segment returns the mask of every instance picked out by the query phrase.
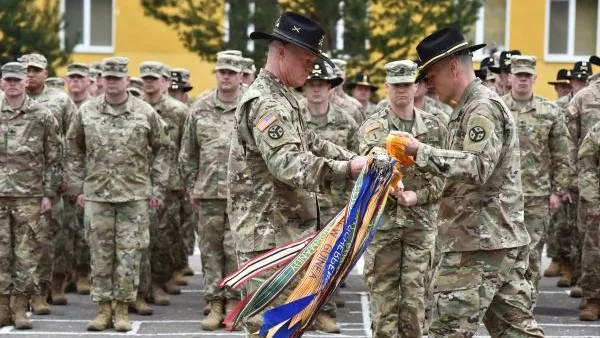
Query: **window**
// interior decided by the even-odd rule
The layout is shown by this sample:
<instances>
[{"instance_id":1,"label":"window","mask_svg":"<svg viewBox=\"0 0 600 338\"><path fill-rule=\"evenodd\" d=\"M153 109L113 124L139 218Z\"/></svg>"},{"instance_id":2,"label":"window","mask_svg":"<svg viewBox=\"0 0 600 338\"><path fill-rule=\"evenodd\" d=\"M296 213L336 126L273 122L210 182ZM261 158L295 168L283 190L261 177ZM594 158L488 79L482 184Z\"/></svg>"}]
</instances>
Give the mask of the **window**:
<instances>
[{"instance_id":1,"label":"window","mask_svg":"<svg viewBox=\"0 0 600 338\"><path fill-rule=\"evenodd\" d=\"M477 21L470 29L465 38L472 44L486 43L487 45L484 49L474 52L474 58L480 60L485 56L490 55L490 50L507 50L510 24L509 14L510 15L510 0L486 0L480 10Z\"/></svg>"},{"instance_id":2,"label":"window","mask_svg":"<svg viewBox=\"0 0 600 338\"><path fill-rule=\"evenodd\" d=\"M596 49L598 45L599 30L598 20L599 0L547 0L546 7L546 18L545 57L546 61L567 62L573 62L581 60L587 60L590 55L596 54Z\"/></svg>"},{"instance_id":3,"label":"window","mask_svg":"<svg viewBox=\"0 0 600 338\"><path fill-rule=\"evenodd\" d=\"M61 34L63 45L65 40L75 44L74 52L111 53L114 51L114 0L61 0L61 10L65 20L65 24Z\"/></svg>"}]
</instances>

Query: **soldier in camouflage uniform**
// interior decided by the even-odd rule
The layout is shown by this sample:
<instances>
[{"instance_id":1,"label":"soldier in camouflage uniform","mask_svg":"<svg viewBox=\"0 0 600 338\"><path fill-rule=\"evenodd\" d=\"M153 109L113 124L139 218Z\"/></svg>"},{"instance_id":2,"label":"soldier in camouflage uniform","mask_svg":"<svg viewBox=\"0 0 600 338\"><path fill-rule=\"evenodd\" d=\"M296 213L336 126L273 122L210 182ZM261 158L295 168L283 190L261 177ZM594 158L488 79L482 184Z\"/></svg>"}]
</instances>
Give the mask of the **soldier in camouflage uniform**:
<instances>
[{"instance_id":1,"label":"soldier in camouflage uniform","mask_svg":"<svg viewBox=\"0 0 600 338\"><path fill-rule=\"evenodd\" d=\"M64 305L68 303L64 293L64 287L67 273L71 273L71 268L63 264L57 264L55 271L55 246L61 239L61 232L64 226L64 203L62 195L67 186L66 182L59 187L59 196L53 205L53 209L50 218L49 226L40 234L46 238L40 248L43 252L39 266L41 283L41 296L36 296L30 299L34 314L47 314L51 312L46 300L50 292L53 305ZM27 54L20 57L19 61L25 64L28 70L28 78L27 93L29 97L49 109L58 121L61 138L63 139L72 117L77 111L76 105L64 91L55 89L45 86L43 81L47 76L47 59L41 54ZM63 157L62 167L67 167ZM62 258L60 261L65 262Z\"/></svg>"},{"instance_id":2,"label":"soldier in camouflage uniform","mask_svg":"<svg viewBox=\"0 0 600 338\"><path fill-rule=\"evenodd\" d=\"M365 162L364 158L320 138L308 129L297 100L289 89L302 86L311 70L316 56L331 64L320 50L325 34L324 29L317 23L301 15L287 12L281 16L272 34L254 32L249 36L253 39L269 39L269 50L265 67L245 93L239 104L235 114L236 127L231 144L228 171L228 205L231 230L238 254L238 263L241 264L275 247L314 232L319 224L317 206L313 192L325 191L334 184L345 184L346 179L356 177ZM261 319L259 315L243 319L249 333L254 337L261 324ZM255 291L269 274L250 280L245 287L245 294ZM283 301L290 291L285 291L277 302ZM322 314L318 314L315 325L319 325Z\"/></svg>"},{"instance_id":3,"label":"soldier in camouflage uniform","mask_svg":"<svg viewBox=\"0 0 600 338\"><path fill-rule=\"evenodd\" d=\"M249 85L255 80L256 76L256 68L254 64L254 60L250 58L243 58L244 65L242 70L243 76L243 84L248 85Z\"/></svg>"},{"instance_id":4,"label":"soldier in camouflage uniform","mask_svg":"<svg viewBox=\"0 0 600 338\"><path fill-rule=\"evenodd\" d=\"M127 91L131 94L136 97L141 97L143 94L143 82L141 78L137 77L130 77L130 82Z\"/></svg>"},{"instance_id":5,"label":"soldier in camouflage uniform","mask_svg":"<svg viewBox=\"0 0 600 338\"><path fill-rule=\"evenodd\" d=\"M150 210L150 246L147 253L150 254L142 258L144 267L140 282L135 308L139 314L149 314L153 312L148 307L144 299L149 294L151 285L152 300L159 305L169 305L169 300L162 288L171 294L180 294L179 284L188 284L183 277L178 275L178 271L184 267L187 261L187 257L180 231L179 213L180 207L179 202L185 191L178 169L177 158L184 124L188 114L186 105L160 91L166 80L163 75L165 71L163 63L150 61L141 63L139 67L140 73L143 83L143 99L152 106L166 124L167 133L173 144L174 150L170 163L169 182L165 196L163 208L157 212ZM148 270L147 262L151 262Z\"/></svg>"},{"instance_id":6,"label":"soldier in camouflage uniform","mask_svg":"<svg viewBox=\"0 0 600 338\"><path fill-rule=\"evenodd\" d=\"M503 96L503 100L512 112L518 127L521 159L521 177L524 199L524 221L531 239L527 277L534 288L533 299L537 299L537 289L541 274L541 256L547 233L551 213L556 212L560 206L562 196L566 195L574 174L569 162L570 137L565 122L564 113L550 101L533 93L533 85L537 77L535 69L536 59L532 56L519 55L511 57L511 67L512 79L511 92Z\"/></svg>"},{"instance_id":7,"label":"soldier in camouflage uniform","mask_svg":"<svg viewBox=\"0 0 600 338\"><path fill-rule=\"evenodd\" d=\"M57 77L48 77L44 82L44 84L51 88L56 89L62 91L64 91L65 87L65 81L63 78Z\"/></svg>"},{"instance_id":8,"label":"soldier in camouflage uniform","mask_svg":"<svg viewBox=\"0 0 600 338\"><path fill-rule=\"evenodd\" d=\"M435 103L436 101L432 99L426 95L428 90L427 84L424 80L420 80L417 84L417 89L416 93L414 97L414 107L433 115L445 124L443 125L448 125L450 115L446 112L440 109Z\"/></svg>"},{"instance_id":9,"label":"soldier in camouflage uniform","mask_svg":"<svg viewBox=\"0 0 600 338\"><path fill-rule=\"evenodd\" d=\"M363 107L365 119L369 117L374 113L376 105L370 101L372 95L376 92L378 88L370 82L369 78L366 74L358 73L347 85L347 87L350 92L352 97L359 101Z\"/></svg>"},{"instance_id":10,"label":"soldier in camouflage uniform","mask_svg":"<svg viewBox=\"0 0 600 338\"><path fill-rule=\"evenodd\" d=\"M222 289L217 286L218 281L236 269L237 263L234 244L231 235L227 210L226 189L227 164L225 160L228 156L232 134L235 126L234 114L236 106L243 94L242 81L242 58L234 55L222 54L217 57L216 70L217 88L205 92L199 96L186 123L180 156L181 170L186 186L190 192L190 196L198 217L198 234L204 281L204 299L210 306L210 313L202 320L201 329L213 331L221 327L223 319L240 301L240 293L227 289Z\"/></svg>"},{"instance_id":11,"label":"soldier in camouflage uniform","mask_svg":"<svg viewBox=\"0 0 600 338\"><path fill-rule=\"evenodd\" d=\"M360 124L365 118L366 113L362 104L357 100L344 92L344 82L346 78L346 70L347 62L340 59L332 59L332 61L335 65L334 71L336 76L342 78L342 85L335 88L330 92L330 102L338 109L348 114L353 117L357 124Z\"/></svg>"},{"instance_id":12,"label":"soldier in camouflage uniform","mask_svg":"<svg viewBox=\"0 0 600 338\"><path fill-rule=\"evenodd\" d=\"M509 78L511 71L511 57L517 55L521 55L521 52L518 50L512 50L508 51L502 51L499 56L498 63L493 65L489 67L489 70L496 74L495 87L495 91L498 95L503 96L510 92L511 88L511 83Z\"/></svg>"},{"instance_id":13,"label":"soldier in camouflage uniform","mask_svg":"<svg viewBox=\"0 0 600 338\"><path fill-rule=\"evenodd\" d=\"M373 338L421 337L425 314L425 293L427 285L427 275L432 268L437 229L436 223L439 199L443 188L443 179L437 175L412 167L401 168L405 185L403 191L388 201L381 224L365 256L365 279L371 295L371 316L373 320ZM414 107L413 101L418 85L414 83L417 70L417 64L409 60L391 62L385 65L388 94L387 104L383 105L360 127L360 154L367 154L381 152L385 149L386 138L391 131L403 131L411 134L421 141L436 147L443 147L447 134L445 124L438 118Z\"/></svg>"},{"instance_id":14,"label":"soldier in camouflage uniform","mask_svg":"<svg viewBox=\"0 0 600 338\"><path fill-rule=\"evenodd\" d=\"M532 288L525 276L527 268L530 237L523 222L523 199L521 187L521 170L517 124L510 111L498 96L482 84L474 75L471 52L486 45L470 46L457 28L449 27L434 32L417 45L417 52L421 61L418 77L424 76L443 102L452 102L456 105L448 126L447 150L424 144L407 132L394 132L407 140L405 154L414 156L416 165L424 170L444 176L446 180L440 203L438 228L442 255L434 281L435 297L434 317L429 332L429 337L471 337L476 333L482 320L492 337L543 337L543 331L538 327L531 311Z\"/></svg>"},{"instance_id":15,"label":"soldier in camouflage uniform","mask_svg":"<svg viewBox=\"0 0 600 338\"><path fill-rule=\"evenodd\" d=\"M582 210L580 214L580 225L583 229L584 237L582 255L582 269L581 286L584 299L587 299L587 303L580 313L580 320L589 321L599 321L600 311L600 223L600 121L592 127L580 145L578 156L578 177L580 197L580 206Z\"/></svg>"},{"instance_id":16,"label":"soldier in camouflage uniform","mask_svg":"<svg viewBox=\"0 0 600 338\"><path fill-rule=\"evenodd\" d=\"M77 292L78 294L89 294L90 290L90 257L89 248L85 240L83 225L83 216L84 210L72 199L65 198L65 225L62 232L64 237L56 242L57 246L56 251L56 262L63 257L64 262L54 264L65 264L65 272L71 265L75 271L74 280ZM89 66L82 63L74 63L67 66L66 79L68 94L78 108L84 103L88 101L91 97L89 93L90 79ZM65 249L64 254L60 253L59 249Z\"/></svg>"},{"instance_id":17,"label":"soldier in camouflage uniform","mask_svg":"<svg viewBox=\"0 0 600 338\"><path fill-rule=\"evenodd\" d=\"M149 246L149 229L148 204L159 211L163 205L168 184L172 153L172 143L165 132L165 123L149 104L128 94L126 90L128 83L128 59L121 57L104 58L102 75L106 85L106 93L83 104L70 126L67 136L67 146L71 195L76 197L78 205L85 206L86 222L86 238L90 246L92 274L92 301L100 303L96 318L87 325L88 330L101 331L113 325L111 303L115 301L114 326L117 331L132 330L128 315L128 304L136 301L142 251Z\"/></svg>"},{"instance_id":18,"label":"soldier in camouflage uniform","mask_svg":"<svg viewBox=\"0 0 600 338\"><path fill-rule=\"evenodd\" d=\"M89 65L91 77L94 79L94 84L90 90L90 95L94 96L98 96L104 94L105 88L104 80L101 75L102 73L102 62L94 62Z\"/></svg>"},{"instance_id":19,"label":"soldier in camouflage uniform","mask_svg":"<svg viewBox=\"0 0 600 338\"><path fill-rule=\"evenodd\" d=\"M14 324L17 329L29 329L33 326L26 314L29 307L29 296L40 294L40 273L38 266L43 252L40 248L45 238L42 234L46 228L53 201L59 198L56 192L59 186L63 183L61 161L62 144L57 123L49 110L25 95L27 69L22 63L10 62L1 67L3 87L6 91L0 99L0 140L2 144L0 152L0 237L2 241L0 248L0 326L4 326ZM12 306L14 314L12 320L9 305L11 295L15 297Z\"/></svg>"}]
</instances>

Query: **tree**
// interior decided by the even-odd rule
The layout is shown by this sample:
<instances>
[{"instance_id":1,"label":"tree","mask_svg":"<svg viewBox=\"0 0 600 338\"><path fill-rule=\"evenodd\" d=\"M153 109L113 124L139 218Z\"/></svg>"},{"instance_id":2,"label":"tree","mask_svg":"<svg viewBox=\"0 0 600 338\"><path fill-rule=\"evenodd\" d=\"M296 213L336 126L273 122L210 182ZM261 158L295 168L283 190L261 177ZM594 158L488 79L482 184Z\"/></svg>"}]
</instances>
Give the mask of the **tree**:
<instances>
[{"instance_id":1,"label":"tree","mask_svg":"<svg viewBox=\"0 0 600 338\"><path fill-rule=\"evenodd\" d=\"M50 76L54 76L56 68L66 65L70 60L73 44L66 41L62 49L59 33L64 23L59 10L59 1L47 0L42 1L36 0L2 0L2 6L0 6L0 63L14 61L21 55L33 52L43 54L48 60L48 71Z\"/></svg>"}]
</instances>

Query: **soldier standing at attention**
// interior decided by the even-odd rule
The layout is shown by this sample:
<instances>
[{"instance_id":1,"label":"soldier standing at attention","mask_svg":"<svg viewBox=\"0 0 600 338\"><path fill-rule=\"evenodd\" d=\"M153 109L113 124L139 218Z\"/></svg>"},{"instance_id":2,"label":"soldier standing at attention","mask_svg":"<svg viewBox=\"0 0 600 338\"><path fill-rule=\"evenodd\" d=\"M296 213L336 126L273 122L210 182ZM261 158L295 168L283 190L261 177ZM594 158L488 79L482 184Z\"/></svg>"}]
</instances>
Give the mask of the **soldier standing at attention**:
<instances>
[{"instance_id":1,"label":"soldier standing at attention","mask_svg":"<svg viewBox=\"0 0 600 338\"><path fill-rule=\"evenodd\" d=\"M444 102L455 106L448 127L448 137L445 149L434 147L421 142L410 133L392 132L406 138L406 154L415 156L415 163L420 169L443 175L447 179L440 203L438 230L442 255L434 283L435 304L433 320L428 337L471 337L476 333L482 320L491 336L532 337L543 337L543 331L538 327L531 311L532 288L525 276L527 267L530 237L523 222L523 203L518 132L517 125L510 111L499 97L475 78L471 52L486 46L481 44L470 46L458 29L449 27L439 30L426 37L416 47L421 63L418 77L427 76L428 83Z\"/></svg>"},{"instance_id":2,"label":"soldier standing at attention","mask_svg":"<svg viewBox=\"0 0 600 338\"><path fill-rule=\"evenodd\" d=\"M227 289L222 289L217 286L218 281L232 272L237 268L237 258L235 254L235 247L231 235L227 205L226 179L227 175L227 162L232 136L235 126L235 107L243 95L242 78L243 59L239 56L227 54L221 54L217 57L216 70L217 88L203 93L199 96L185 125L180 154L180 163L182 175L198 217L198 234L204 281L204 297L210 308L208 315L202 321L201 326L203 330L213 331L221 328L224 317L241 301L239 292Z\"/></svg>"},{"instance_id":3,"label":"soldier standing at attention","mask_svg":"<svg viewBox=\"0 0 600 338\"><path fill-rule=\"evenodd\" d=\"M99 305L97 316L87 326L88 330L101 331L113 326L111 302L115 301L114 318L114 329L122 332L132 330L128 315L128 304L136 301L142 251L149 246L149 229L148 204L157 210L162 207L168 185L170 160L171 142L166 134L163 121L150 105L140 99L128 94L128 59L121 57L104 58L102 75L106 85L106 94L94 98L83 105L71 124L67 136L67 144L71 195L75 195L79 206L85 206L86 218L86 237L90 246L92 273L92 300Z\"/></svg>"},{"instance_id":4,"label":"soldier standing at attention","mask_svg":"<svg viewBox=\"0 0 600 338\"><path fill-rule=\"evenodd\" d=\"M363 111L365 112L365 118L367 118L373 114L375 110L376 105L371 102L371 98L374 92L379 88L370 82L369 77L365 74L359 73L346 85L351 94L351 96L361 103L363 107Z\"/></svg>"},{"instance_id":5,"label":"soldier standing at attention","mask_svg":"<svg viewBox=\"0 0 600 338\"><path fill-rule=\"evenodd\" d=\"M228 201L230 226L238 254L238 263L241 264L275 247L314 232L319 224L317 208L314 192L325 192L334 184L345 184L345 180L356 178L367 160L328 141L323 140L307 129L299 104L289 88L302 87L313 67L314 62L317 57L331 64L321 50L326 33L320 24L299 14L287 12L280 17L272 33L253 32L249 38L269 40L266 65L241 99L235 114L236 127L231 144L228 169ZM244 321L250 336L257 337L255 333L261 326L261 317L257 315ZM262 282L262 277L250 280L246 285L245 294L255 291Z\"/></svg>"},{"instance_id":6,"label":"soldier standing at attention","mask_svg":"<svg viewBox=\"0 0 600 338\"><path fill-rule=\"evenodd\" d=\"M359 101L347 94L344 90L344 83L346 79L346 72L347 62L341 59L332 59L333 64L335 65L334 74L342 79L342 84L332 89L330 93L330 102L338 109L348 114L354 118L357 124L361 124L365 117L364 107Z\"/></svg>"},{"instance_id":7,"label":"soldier standing at attention","mask_svg":"<svg viewBox=\"0 0 600 338\"><path fill-rule=\"evenodd\" d=\"M501 51L498 62L498 66L489 66L490 71L496 74L495 86L495 90L498 95L503 96L510 92L511 87L511 83L509 78L511 70L511 57L517 55L521 55L521 52L518 50L512 50L508 51Z\"/></svg>"},{"instance_id":8,"label":"soldier standing at attention","mask_svg":"<svg viewBox=\"0 0 600 338\"><path fill-rule=\"evenodd\" d=\"M41 295L32 297L31 304L34 314L50 314L50 309L47 302L48 294L50 294L53 305L66 305L67 301L63 288L67 273L72 271L63 264L58 264L55 271L55 246L61 239L60 233L65 225L64 214L64 205L62 194L67 186L68 177L64 176L65 182L60 186L58 191L59 197L54 202L48 226L39 235L45 239L40 248L43 252L39 266L40 271ZM41 54L27 54L20 57L19 61L26 65L28 81L26 90L29 97L49 109L58 122L61 138L63 140L72 117L77 113L77 106L63 90L54 89L44 85L44 81L47 77L47 59ZM65 158L61 166L66 169Z\"/></svg>"},{"instance_id":9,"label":"soldier standing at attention","mask_svg":"<svg viewBox=\"0 0 600 338\"><path fill-rule=\"evenodd\" d=\"M62 144L57 123L49 110L28 97L25 93L27 70L26 66L17 62L10 62L2 66L2 86L5 90L0 103L0 181L0 272L0 327L14 324L17 329L29 329L33 326L26 314L29 308L29 297L40 294L40 272L37 267L43 254L40 233L46 229L53 201L58 197L56 190L63 183L61 161ZM14 297L12 304L13 318L9 307L10 296Z\"/></svg>"},{"instance_id":10,"label":"soldier standing at attention","mask_svg":"<svg viewBox=\"0 0 600 338\"><path fill-rule=\"evenodd\" d=\"M443 188L444 182L440 175L418 170L414 167L401 167L405 183L404 191L388 201L381 224L365 256L365 279L371 295L371 315L373 319L373 338L421 337L425 316L425 295L436 240L438 204ZM391 131L403 131L432 146L443 147L447 134L446 124L438 118L414 107L414 96L419 85L415 83L417 64L410 60L392 61L385 65L388 99L385 104L380 104L374 114L362 124L359 135L361 154L379 153L385 149L386 138Z\"/></svg>"}]
</instances>

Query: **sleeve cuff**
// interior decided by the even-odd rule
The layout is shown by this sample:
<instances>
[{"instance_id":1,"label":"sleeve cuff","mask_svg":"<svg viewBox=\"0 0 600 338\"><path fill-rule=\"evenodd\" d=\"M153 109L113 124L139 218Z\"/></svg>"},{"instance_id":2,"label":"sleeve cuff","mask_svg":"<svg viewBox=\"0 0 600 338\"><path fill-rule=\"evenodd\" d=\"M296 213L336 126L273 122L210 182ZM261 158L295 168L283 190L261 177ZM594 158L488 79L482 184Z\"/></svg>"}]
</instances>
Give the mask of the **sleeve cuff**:
<instances>
[{"instance_id":1,"label":"sleeve cuff","mask_svg":"<svg viewBox=\"0 0 600 338\"><path fill-rule=\"evenodd\" d=\"M420 189L415 192L417 196L417 205L422 205L427 203L429 194L427 190L425 189Z\"/></svg>"},{"instance_id":2,"label":"sleeve cuff","mask_svg":"<svg viewBox=\"0 0 600 338\"><path fill-rule=\"evenodd\" d=\"M424 167L428 164L432 150L433 148L430 146L426 144L422 143L420 143L417 152L415 160L416 165L420 167Z\"/></svg>"},{"instance_id":3,"label":"sleeve cuff","mask_svg":"<svg viewBox=\"0 0 600 338\"><path fill-rule=\"evenodd\" d=\"M333 160L331 166L333 175L333 179L344 179L344 180L348 178L349 171L350 161L337 161Z\"/></svg>"}]
</instances>

